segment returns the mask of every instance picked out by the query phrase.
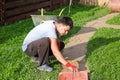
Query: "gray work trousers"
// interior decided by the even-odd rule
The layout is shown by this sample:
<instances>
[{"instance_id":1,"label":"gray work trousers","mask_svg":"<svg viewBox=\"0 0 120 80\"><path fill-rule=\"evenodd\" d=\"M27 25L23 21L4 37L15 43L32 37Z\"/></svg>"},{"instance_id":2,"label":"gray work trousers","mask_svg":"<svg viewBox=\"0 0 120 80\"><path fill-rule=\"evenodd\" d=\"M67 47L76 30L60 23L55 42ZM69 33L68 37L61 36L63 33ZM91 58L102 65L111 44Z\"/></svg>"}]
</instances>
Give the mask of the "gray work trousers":
<instances>
[{"instance_id":1,"label":"gray work trousers","mask_svg":"<svg viewBox=\"0 0 120 80\"><path fill-rule=\"evenodd\" d=\"M45 65L43 64L48 64L49 62L49 56L52 56L53 55L50 45L51 45L50 40L49 38L42 38L37 40L36 40L32 42L28 45L26 50L25 53L29 56L37 57L39 61L38 66ZM60 50L62 50L63 49L65 45L63 41L62 43L60 40Z\"/></svg>"}]
</instances>

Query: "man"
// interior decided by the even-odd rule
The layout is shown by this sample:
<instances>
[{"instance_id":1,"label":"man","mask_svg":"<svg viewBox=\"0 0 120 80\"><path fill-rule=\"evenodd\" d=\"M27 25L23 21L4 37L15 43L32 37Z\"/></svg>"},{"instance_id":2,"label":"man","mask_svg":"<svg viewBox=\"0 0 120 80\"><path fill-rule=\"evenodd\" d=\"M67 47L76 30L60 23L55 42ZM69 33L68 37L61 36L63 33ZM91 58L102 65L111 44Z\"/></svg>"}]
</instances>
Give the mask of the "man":
<instances>
[{"instance_id":1,"label":"man","mask_svg":"<svg viewBox=\"0 0 120 80\"><path fill-rule=\"evenodd\" d=\"M64 43L59 40L59 36L57 35L63 35L67 34L69 30L73 27L73 22L71 18L69 17L63 17L61 18L60 18L56 21L51 20L47 21L46 21L43 23L37 26L30 31L24 40L22 47L23 51L29 56L36 57L38 63L38 67L37 69L46 71L51 72L53 69L52 68L48 66L49 62L49 57L50 55L54 55L59 62L60 62L68 68L74 70L76 70L76 66L73 65L66 60L65 59L60 51L60 50L64 48Z\"/></svg>"}]
</instances>

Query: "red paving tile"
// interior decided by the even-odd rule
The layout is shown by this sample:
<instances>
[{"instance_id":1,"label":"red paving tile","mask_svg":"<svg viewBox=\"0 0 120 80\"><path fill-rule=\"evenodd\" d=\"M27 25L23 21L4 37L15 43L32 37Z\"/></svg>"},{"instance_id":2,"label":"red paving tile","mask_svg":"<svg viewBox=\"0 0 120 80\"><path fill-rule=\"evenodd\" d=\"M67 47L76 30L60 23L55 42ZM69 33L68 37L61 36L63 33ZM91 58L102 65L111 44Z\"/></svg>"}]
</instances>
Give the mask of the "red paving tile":
<instances>
[{"instance_id":1,"label":"red paving tile","mask_svg":"<svg viewBox=\"0 0 120 80\"><path fill-rule=\"evenodd\" d=\"M76 73L70 72L60 72L59 75L58 80L88 80L88 73L85 71L82 71L78 72L74 72Z\"/></svg>"}]
</instances>

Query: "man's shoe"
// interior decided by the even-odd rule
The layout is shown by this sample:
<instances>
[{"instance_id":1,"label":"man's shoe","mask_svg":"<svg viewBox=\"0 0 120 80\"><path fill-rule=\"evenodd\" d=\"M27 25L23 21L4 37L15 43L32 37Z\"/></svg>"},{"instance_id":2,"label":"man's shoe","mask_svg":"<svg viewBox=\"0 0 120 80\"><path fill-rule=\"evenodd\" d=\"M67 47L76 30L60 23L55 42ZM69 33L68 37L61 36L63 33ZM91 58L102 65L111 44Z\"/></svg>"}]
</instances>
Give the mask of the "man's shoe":
<instances>
[{"instance_id":1,"label":"man's shoe","mask_svg":"<svg viewBox=\"0 0 120 80\"><path fill-rule=\"evenodd\" d=\"M40 71L45 71L50 72L54 69L52 68L45 64L45 65L40 66L36 69L42 70Z\"/></svg>"}]
</instances>

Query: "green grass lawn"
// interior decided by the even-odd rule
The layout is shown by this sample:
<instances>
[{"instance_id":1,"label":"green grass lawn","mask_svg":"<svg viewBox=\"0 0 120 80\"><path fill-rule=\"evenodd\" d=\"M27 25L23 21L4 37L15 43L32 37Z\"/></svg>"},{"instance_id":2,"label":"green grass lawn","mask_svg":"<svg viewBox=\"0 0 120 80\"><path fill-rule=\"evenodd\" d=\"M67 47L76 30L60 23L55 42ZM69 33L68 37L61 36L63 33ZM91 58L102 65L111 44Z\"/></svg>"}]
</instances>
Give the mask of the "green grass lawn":
<instances>
[{"instance_id":1,"label":"green grass lawn","mask_svg":"<svg viewBox=\"0 0 120 80\"><path fill-rule=\"evenodd\" d=\"M120 29L105 28L102 28L98 29L94 35L90 40L88 44L87 50L88 49L87 55L87 59L90 70L90 80L120 80L120 59L119 61L120 57Z\"/></svg>"},{"instance_id":2,"label":"green grass lawn","mask_svg":"<svg viewBox=\"0 0 120 80\"><path fill-rule=\"evenodd\" d=\"M120 12L119 15L114 17L106 22L109 24L120 25Z\"/></svg>"},{"instance_id":3,"label":"green grass lawn","mask_svg":"<svg viewBox=\"0 0 120 80\"><path fill-rule=\"evenodd\" d=\"M23 53L21 48L22 44L22 43L24 39L27 34L34 26L32 22L31 18L27 18L29 19L22 20L13 24L0 27L0 80L57 80L58 74L61 69L61 64L54 58L50 59L51 65L54 69L54 71L49 73L45 72L38 71L36 68L36 64L31 62L31 58L27 56ZM73 4L71 8L71 17L74 21L74 27L67 36L60 37L67 43L69 38L69 37L73 36L75 33L79 31L79 30L82 26L84 24L88 21L92 20L110 13L111 12L107 9L98 7L99 6L86 6L78 4ZM57 15L63 7L60 8L56 10L51 12L47 12L46 14L52 14ZM68 7L64 6L67 7L62 16L68 15L67 14L68 10L67 12Z\"/></svg>"}]
</instances>

